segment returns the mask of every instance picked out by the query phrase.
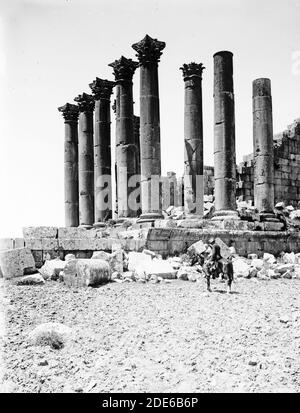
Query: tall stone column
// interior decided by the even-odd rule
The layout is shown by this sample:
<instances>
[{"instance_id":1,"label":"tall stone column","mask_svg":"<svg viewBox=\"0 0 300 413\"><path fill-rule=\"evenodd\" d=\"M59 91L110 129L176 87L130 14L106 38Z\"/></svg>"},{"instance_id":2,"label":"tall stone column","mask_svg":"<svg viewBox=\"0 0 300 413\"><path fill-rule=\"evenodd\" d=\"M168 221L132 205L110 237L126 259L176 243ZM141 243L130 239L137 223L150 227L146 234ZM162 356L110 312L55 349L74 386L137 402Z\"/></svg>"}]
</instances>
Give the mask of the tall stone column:
<instances>
[{"instance_id":1,"label":"tall stone column","mask_svg":"<svg viewBox=\"0 0 300 413\"><path fill-rule=\"evenodd\" d=\"M191 218L202 217L203 213L204 182L203 179L203 125L202 102L202 74L204 67L202 63L198 64L193 62L189 64L185 64L180 68L183 72L185 88L184 130L184 141L185 145L184 150L184 204L186 216Z\"/></svg>"},{"instance_id":2,"label":"tall stone column","mask_svg":"<svg viewBox=\"0 0 300 413\"><path fill-rule=\"evenodd\" d=\"M67 102L64 106L57 108L62 114L64 118L65 128L64 153L64 192L65 214L65 227L77 227L79 224L79 206L78 183L78 106Z\"/></svg>"},{"instance_id":3,"label":"tall stone column","mask_svg":"<svg viewBox=\"0 0 300 413\"><path fill-rule=\"evenodd\" d=\"M79 157L78 169L79 175L79 223L81 227L90 228L92 227L94 220L94 179L93 156L93 120L94 100L91 95L84 93L73 99L78 102L79 112L79 143L78 147Z\"/></svg>"},{"instance_id":4,"label":"tall stone column","mask_svg":"<svg viewBox=\"0 0 300 413\"><path fill-rule=\"evenodd\" d=\"M233 68L232 53L227 51L221 51L214 54L214 164L215 186L215 211L213 219L217 220L227 218L233 218L238 219L236 208L236 162L235 139L235 126L234 103L233 80Z\"/></svg>"},{"instance_id":5,"label":"tall stone column","mask_svg":"<svg viewBox=\"0 0 300 413\"><path fill-rule=\"evenodd\" d=\"M136 150L135 153L135 160L136 170L136 174L139 175L141 174L141 170L140 153L140 117L134 115L134 141Z\"/></svg>"},{"instance_id":6,"label":"tall stone column","mask_svg":"<svg viewBox=\"0 0 300 413\"><path fill-rule=\"evenodd\" d=\"M162 218L161 205L161 191L160 187L161 167L160 128L159 103L158 72L158 64L162 51L165 47L165 43L146 35L144 39L137 43L132 45L133 49L137 52L137 56L140 64L140 131L141 153L141 188L142 214L140 217L140 222L147 221L152 221L156 219Z\"/></svg>"},{"instance_id":7,"label":"tall stone column","mask_svg":"<svg viewBox=\"0 0 300 413\"><path fill-rule=\"evenodd\" d=\"M271 83L270 79L264 78L253 80L253 139L254 161L254 203L259 212L266 216L264 218L273 217L274 203L274 159L273 136L272 102L271 91Z\"/></svg>"},{"instance_id":8,"label":"tall stone column","mask_svg":"<svg viewBox=\"0 0 300 413\"><path fill-rule=\"evenodd\" d=\"M94 206L95 210L95 227L103 226L103 222L112 217L112 193L111 170L111 128L110 105L110 98L113 90L114 82L98 78L89 85L93 93L95 101L94 132L94 174L95 196L95 202Z\"/></svg>"},{"instance_id":9,"label":"tall stone column","mask_svg":"<svg viewBox=\"0 0 300 413\"><path fill-rule=\"evenodd\" d=\"M135 175L136 171L135 158L136 149L134 139L133 106L133 100L132 79L135 71L139 64L122 56L121 58L108 65L113 68L115 77L116 87L116 155L117 177L117 183L118 187L117 191L118 213L118 218L132 217L136 217L137 211L131 203L130 199L130 195L135 189L131 178Z\"/></svg>"}]
</instances>

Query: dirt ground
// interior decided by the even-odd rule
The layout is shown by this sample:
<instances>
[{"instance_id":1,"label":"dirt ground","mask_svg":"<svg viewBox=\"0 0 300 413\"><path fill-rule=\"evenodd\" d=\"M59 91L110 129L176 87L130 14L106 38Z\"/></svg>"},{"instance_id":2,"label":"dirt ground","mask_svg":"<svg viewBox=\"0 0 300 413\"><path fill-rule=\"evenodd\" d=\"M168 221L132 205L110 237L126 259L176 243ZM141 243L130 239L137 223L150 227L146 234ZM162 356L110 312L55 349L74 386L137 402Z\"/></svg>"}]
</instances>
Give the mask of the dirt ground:
<instances>
[{"instance_id":1,"label":"dirt ground","mask_svg":"<svg viewBox=\"0 0 300 413\"><path fill-rule=\"evenodd\" d=\"M226 285L219 281L213 281L213 293L206 293L204 281L195 283L178 280L160 284L110 283L101 287L72 290L57 282L51 281L42 286L15 286L6 281L5 288L7 308L6 320L7 330L4 344L6 368L4 389L9 392L268 392L300 392L300 280L271 280L241 279L233 285L235 292L230 295L225 294ZM72 337L65 347L59 350L29 344L26 335L41 323L50 321L62 323L72 328Z\"/></svg>"}]
</instances>

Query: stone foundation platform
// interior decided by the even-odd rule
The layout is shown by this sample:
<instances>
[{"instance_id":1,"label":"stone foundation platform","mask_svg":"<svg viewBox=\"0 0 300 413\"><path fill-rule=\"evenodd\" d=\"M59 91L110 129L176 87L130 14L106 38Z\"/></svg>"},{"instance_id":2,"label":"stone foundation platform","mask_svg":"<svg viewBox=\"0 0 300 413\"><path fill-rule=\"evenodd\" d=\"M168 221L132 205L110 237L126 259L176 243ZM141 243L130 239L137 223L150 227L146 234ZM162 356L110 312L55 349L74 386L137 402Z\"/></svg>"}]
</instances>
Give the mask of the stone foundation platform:
<instances>
[{"instance_id":1,"label":"stone foundation platform","mask_svg":"<svg viewBox=\"0 0 300 413\"><path fill-rule=\"evenodd\" d=\"M153 223L138 224L134 223L129 227L127 222L122 226L86 229L77 227L69 228L47 227L28 227L23 229L23 238L0 240L0 250L25 247L31 250L38 268L42 266L45 260L57 258L64 259L65 255L72 253L78 258L90 258L94 251L113 251L121 248L127 251L141 251L145 248L160 254L164 257L184 253L190 245L200 240L209 242L218 237L229 246L234 246L239 255L244 256L254 253L261 257L266 252L277 255L283 252L300 252L300 231L281 231L282 223L250 222L239 220L233 220L218 222L207 220L158 220Z\"/></svg>"}]
</instances>

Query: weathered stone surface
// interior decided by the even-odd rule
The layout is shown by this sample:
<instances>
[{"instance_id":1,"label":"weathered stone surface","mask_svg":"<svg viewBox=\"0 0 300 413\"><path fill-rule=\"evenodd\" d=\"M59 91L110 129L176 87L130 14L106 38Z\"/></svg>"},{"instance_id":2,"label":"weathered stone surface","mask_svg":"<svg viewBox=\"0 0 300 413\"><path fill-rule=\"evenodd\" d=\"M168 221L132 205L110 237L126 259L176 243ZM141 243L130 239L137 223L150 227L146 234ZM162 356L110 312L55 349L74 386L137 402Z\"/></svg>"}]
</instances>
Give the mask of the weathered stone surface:
<instances>
[{"instance_id":1,"label":"weathered stone surface","mask_svg":"<svg viewBox=\"0 0 300 413\"><path fill-rule=\"evenodd\" d=\"M135 142L133 116L133 102L132 79L134 73L139 63L123 57L108 65L113 67L116 84L116 171L117 193L118 217L132 217L136 216L139 205L136 205L136 209L128 202L131 194L135 191L135 187L130 186L129 180L136 174L137 167L135 163L136 161L136 153L137 149Z\"/></svg>"},{"instance_id":2,"label":"weathered stone surface","mask_svg":"<svg viewBox=\"0 0 300 413\"><path fill-rule=\"evenodd\" d=\"M27 227L23 228L23 235L25 239L25 240L29 238L39 239L44 238L57 238L58 232L58 228L56 227L42 226L38 227Z\"/></svg>"},{"instance_id":3,"label":"weathered stone surface","mask_svg":"<svg viewBox=\"0 0 300 413\"><path fill-rule=\"evenodd\" d=\"M201 240L191 245L188 249L188 253L192 254L199 255L205 252L207 248L207 245L202 242L204 241Z\"/></svg>"},{"instance_id":4,"label":"weathered stone surface","mask_svg":"<svg viewBox=\"0 0 300 413\"><path fill-rule=\"evenodd\" d=\"M235 141L235 123L234 102L233 79L233 70L232 53L227 51L222 51L214 54L214 167L215 189L215 209L214 218L219 219L225 216L237 216L236 209L236 201L235 197L236 191L236 164Z\"/></svg>"},{"instance_id":5,"label":"weathered stone surface","mask_svg":"<svg viewBox=\"0 0 300 413\"><path fill-rule=\"evenodd\" d=\"M242 277L246 278L249 277L250 273L250 266L245 259L239 258L234 258L233 260L233 264L234 276L238 277Z\"/></svg>"},{"instance_id":6,"label":"weathered stone surface","mask_svg":"<svg viewBox=\"0 0 300 413\"><path fill-rule=\"evenodd\" d=\"M77 260L72 260L68 261L64 269L63 280L66 285L70 287L80 287L95 286L104 283L108 282L111 278L111 271L109 263L103 260L97 259L81 259Z\"/></svg>"},{"instance_id":7,"label":"weathered stone surface","mask_svg":"<svg viewBox=\"0 0 300 413\"><path fill-rule=\"evenodd\" d=\"M14 248L14 239L10 238L1 238L0 241L0 250L9 250Z\"/></svg>"},{"instance_id":8,"label":"weathered stone surface","mask_svg":"<svg viewBox=\"0 0 300 413\"><path fill-rule=\"evenodd\" d=\"M94 219L94 170L93 147L93 120L94 100L92 96L84 93L73 99L78 102L79 112L79 121L78 152L78 170L79 192L79 225L92 226Z\"/></svg>"},{"instance_id":9,"label":"weathered stone surface","mask_svg":"<svg viewBox=\"0 0 300 413\"><path fill-rule=\"evenodd\" d=\"M158 72L158 64L162 51L165 47L165 43L152 38L146 34L144 39L132 46L136 51L140 64L140 115L141 169L141 190L142 212L141 220L151 220L161 218L161 204L159 184L158 179L155 182L155 175L159 179L161 172L160 124L159 103Z\"/></svg>"},{"instance_id":10,"label":"weathered stone surface","mask_svg":"<svg viewBox=\"0 0 300 413\"><path fill-rule=\"evenodd\" d=\"M271 84L270 79L261 78L253 81L253 138L254 146L253 150L254 154L254 204L260 213L273 213L274 205L274 158L273 135L272 105L271 88Z\"/></svg>"},{"instance_id":11,"label":"weathered stone surface","mask_svg":"<svg viewBox=\"0 0 300 413\"><path fill-rule=\"evenodd\" d=\"M203 194L204 190L203 175L203 125L202 102L202 72L204 68L203 64L189 63L191 64L185 64L180 68L183 72L185 87L184 131L184 194L184 199L185 213L189 214L193 213L203 217Z\"/></svg>"},{"instance_id":12,"label":"weathered stone surface","mask_svg":"<svg viewBox=\"0 0 300 413\"><path fill-rule=\"evenodd\" d=\"M62 113L65 120L64 158L64 177L65 221L65 225L68 227L77 227L79 223L79 208L78 201L79 203L78 182L78 107L79 106L67 103L67 104L57 109Z\"/></svg>"},{"instance_id":13,"label":"weathered stone surface","mask_svg":"<svg viewBox=\"0 0 300 413\"><path fill-rule=\"evenodd\" d=\"M44 323L37 326L34 330L29 333L28 338L29 342L34 345L41 346L49 346L55 349L59 349L63 347L68 341L71 337L72 332L71 328L68 327L60 323L48 322L50 323Z\"/></svg>"},{"instance_id":14,"label":"weathered stone surface","mask_svg":"<svg viewBox=\"0 0 300 413\"><path fill-rule=\"evenodd\" d=\"M109 262L111 256L112 255L104 251L95 251L92 256L92 259L99 259Z\"/></svg>"},{"instance_id":15,"label":"weathered stone surface","mask_svg":"<svg viewBox=\"0 0 300 413\"><path fill-rule=\"evenodd\" d=\"M28 248L18 248L16 249L0 251L0 265L3 277L8 279L13 277L22 276L28 271L34 270L35 266L35 262L33 256L31 252Z\"/></svg>"},{"instance_id":16,"label":"weathered stone surface","mask_svg":"<svg viewBox=\"0 0 300 413\"><path fill-rule=\"evenodd\" d=\"M110 125L111 121L110 116L110 98L114 84L114 82L104 79L97 78L90 84L95 100L94 133L94 165L95 187L95 224L102 222L112 217L112 197L111 190L112 186L111 181L111 129Z\"/></svg>"},{"instance_id":17,"label":"weathered stone surface","mask_svg":"<svg viewBox=\"0 0 300 413\"><path fill-rule=\"evenodd\" d=\"M137 268L152 262L152 259L150 255L142 253L130 251L128 255L128 269L129 271L133 271Z\"/></svg>"},{"instance_id":18,"label":"weathered stone surface","mask_svg":"<svg viewBox=\"0 0 300 413\"><path fill-rule=\"evenodd\" d=\"M49 279L56 280L58 279L60 271L64 270L64 269L66 265L67 261L63 261L59 259L52 259L54 260L49 260L45 261L44 265L39 269L39 272L45 280Z\"/></svg>"},{"instance_id":19,"label":"weathered stone surface","mask_svg":"<svg viewBox=\"0 0 300 413\"><path fill-rule=\"evenodd\" d=\"M16 284L19 285L41 285L45 284L45 281L43 277L39 274L33 274L24 277L18 278Z\"/></svg>"}]
</instances>

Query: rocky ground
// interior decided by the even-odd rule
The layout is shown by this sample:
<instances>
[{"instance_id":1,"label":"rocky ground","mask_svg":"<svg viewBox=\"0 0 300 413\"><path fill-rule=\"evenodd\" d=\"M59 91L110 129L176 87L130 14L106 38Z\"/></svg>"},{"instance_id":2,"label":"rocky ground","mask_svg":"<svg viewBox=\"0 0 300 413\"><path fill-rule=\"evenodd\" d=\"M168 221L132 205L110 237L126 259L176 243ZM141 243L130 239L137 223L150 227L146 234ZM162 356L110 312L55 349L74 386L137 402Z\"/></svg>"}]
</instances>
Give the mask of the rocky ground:
<instances>
[{"instance_id":1,"label":"rocky ground","mask_svg":"<svg viewBox=\"0 0 300 413\"><path fill-rule=\"evenodd\" d=\"M10 392L241 392L300 392L300 279L277 279L237 278L232 295L225 294L226 284L218 280L213 280L213 293L205 292L205 279L195 283L179 280L164 281L159 283L110 283L97 288L72 289L56 281L46 281L45 285L20 286L5 281L7 335L4 344L6 368L3 390ZM72 328L72 334L64 347L58 350L47 346L36 346L28 341L28 335L38 324L56 321Z\"/></svg>"}]
</instances>

